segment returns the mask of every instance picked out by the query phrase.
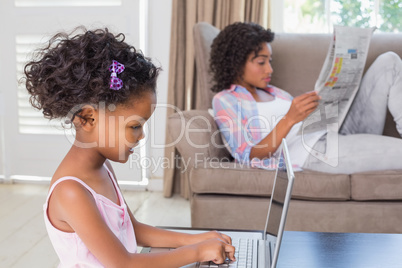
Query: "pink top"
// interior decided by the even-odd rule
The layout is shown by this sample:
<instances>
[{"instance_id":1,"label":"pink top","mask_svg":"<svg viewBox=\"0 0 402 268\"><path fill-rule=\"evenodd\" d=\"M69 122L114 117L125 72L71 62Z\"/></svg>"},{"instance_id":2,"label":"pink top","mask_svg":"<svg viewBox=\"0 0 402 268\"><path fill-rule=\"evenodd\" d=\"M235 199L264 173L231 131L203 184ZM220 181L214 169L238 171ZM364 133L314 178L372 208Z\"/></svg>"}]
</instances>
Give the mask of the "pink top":
<instances>
[{"instance_id":1,"label":"pink top","mask_svg":"<svg viewBox=\"0 0 402 268\"><path fill-rule=\"evenodd\" d=\"M101 215L109 227L129 252L134 253L137 251L137 244L133 226L127 210L128 209L125 203L121 193L113 176L108 169L107 169L116 190L121 206L118 205L102 195L98 194L85 183L79 179L74 177L64 177L55 182L50 189L46 202L43 207L44 211L44 218L47 231L53 246L60 260L60 263L58 267L104 267L94 255L89 250L80 238L76 233L70 233L61 231L53 226L50 221L47 214L48 202L51 195L55 187L61 182L67 180L73 180L84 186L93 196Z\"/></svg>"}]
</instances>

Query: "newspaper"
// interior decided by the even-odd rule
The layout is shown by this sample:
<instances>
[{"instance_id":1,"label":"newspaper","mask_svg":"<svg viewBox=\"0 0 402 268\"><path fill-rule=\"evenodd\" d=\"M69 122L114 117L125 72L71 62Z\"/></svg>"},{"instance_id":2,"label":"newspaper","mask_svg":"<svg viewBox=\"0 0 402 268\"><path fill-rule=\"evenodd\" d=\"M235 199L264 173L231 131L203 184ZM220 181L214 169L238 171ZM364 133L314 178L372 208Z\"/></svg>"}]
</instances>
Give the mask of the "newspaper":
<instances>
[{"instance_id":1,"label":"newspaper","mask_svg":"<svg viewBox=\"0 0 402 268\"><path fill-rule=\"evenodd\" d=\"M338 132L343 122L350 107L359 88L367 57L371 37L376 27L368 28L362 28L342 26L334 26L334 32L325 61L315 85L315 89L321 97L318 108L310 116L306 118L300 130L299 134L313 132L321 130L326 130L328 126L336 124Z\"/></svg>"}]
</instances>

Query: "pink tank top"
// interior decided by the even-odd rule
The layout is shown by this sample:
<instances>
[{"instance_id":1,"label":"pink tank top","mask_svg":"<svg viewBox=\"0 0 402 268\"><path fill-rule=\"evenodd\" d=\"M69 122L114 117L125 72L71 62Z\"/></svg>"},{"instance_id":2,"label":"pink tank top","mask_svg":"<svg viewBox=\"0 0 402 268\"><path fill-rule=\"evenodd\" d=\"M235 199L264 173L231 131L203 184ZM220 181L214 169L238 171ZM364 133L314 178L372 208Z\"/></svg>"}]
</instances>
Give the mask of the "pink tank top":
<instances>
[{"instance_id":1,"label":"pink tank top","mask_svg":"<svg viewBox=\"0 0 402 268\"><path fill-rule=\"evenodd\" d=\"M102 195L98 194L85 183L79 179L74 177L63 177L53 184L49 191L47 199L43 207L44 211L44 218L47 231L52 244L60 260L59 267L104 267L85 245L76 233L70 233L61 231L52 225L47 215L48 201L55 187L64 180L73 180L84 186L93 196L101 215L109 227L129 252L136 253L137 249L136 239L132 223L127 210L127 207L117 184L110 171L107 169L117 193L121 206L118 205Z\"/></svg>"}]
</instances>

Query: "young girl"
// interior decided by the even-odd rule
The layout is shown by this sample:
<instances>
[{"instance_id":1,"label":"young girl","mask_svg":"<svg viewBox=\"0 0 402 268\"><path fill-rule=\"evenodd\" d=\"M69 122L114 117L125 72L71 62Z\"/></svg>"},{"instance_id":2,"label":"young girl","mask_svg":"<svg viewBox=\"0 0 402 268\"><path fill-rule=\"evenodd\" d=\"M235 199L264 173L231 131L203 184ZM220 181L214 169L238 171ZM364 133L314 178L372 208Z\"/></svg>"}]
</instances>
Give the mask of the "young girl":
<instances>
[{"instance_id":1,"label":"young girl","mask_svg":"<svg viewBox=\"0 0 402 268\"><path fill-rule=\"evenodd\" d=\"M229 236L216 232L210 232L194 235L178 233L152 227L139 222L133 216L122 195L109 160L123 163L127 161L134 148L144 136L143 125L151 117L156 101L155 87L159 70L151 61L125 42L123 34L114 35L106 29L90 31L81 28L82 32L71 34L59 33L52 38L47 47L39 51L37 59L28 63L25 68L26 88L31 95L30 100L34 107L43 110L43 114L49 119L64 118L76 128L75 142L57 169L52 179L48 197L44 206L44 217L49 237L60 260L60 267L178 267L197 261L213 261L221 264L227 258L234 260L234 249ZM164 253L137 254L137 245L157 247L173 247L178 249Z\"/></svg>"},{"instance_id":2,"label":"young girl","mask_svg":"<svg viewBox=\"0 0 402 268\"><path fill-rule=\"evenodd\" d=\"M270 44L275 36L270 30L253 23L235 23L228 26L219 33L212 44L210 62L214 82L213 91L218 92L213 99L213 107L216 121L226 141L233 156L237 161L250 162L255 165L275 166L274 156L281 140L286 137L292 162L303 168L332 173L350 173L375 170L402 169L402 139L382 136L387 107L393 116L400 134L402 136L402 63L397 54L390 52L383 54L376 59L364 76L358 92L339 133L331 131L319 131L298 135L303 120L316 109L320 98L314 90L293 98L288 93L269 84L273 73L271 62L273 52ZM325 152L325 159L312 154L309 147L320 153Z\"/></svg>"}]
</instances>

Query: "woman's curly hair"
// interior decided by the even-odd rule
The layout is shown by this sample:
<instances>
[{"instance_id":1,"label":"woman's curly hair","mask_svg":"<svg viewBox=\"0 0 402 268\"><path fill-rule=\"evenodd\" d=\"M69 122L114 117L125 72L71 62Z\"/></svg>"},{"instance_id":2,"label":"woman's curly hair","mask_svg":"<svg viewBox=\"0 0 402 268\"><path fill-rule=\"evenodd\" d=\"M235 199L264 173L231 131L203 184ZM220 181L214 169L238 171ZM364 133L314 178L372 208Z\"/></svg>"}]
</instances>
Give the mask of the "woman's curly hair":
<instances>
[{"instance_id":1,"label":"woman's curly hair","mask_svg":"<svg viewBox=\"0 0 402 268\"><path fill-rule=\"evenodd\" d=\"M274 38L274 33L269 29L265 29L260 25L253 23L236 22L224 28L213 41L211 48L210 59L210 70L213 76L212 80L213 84L211 91L218 92L227 89L243 74L244 66L249 55L249 54L253 52L257 54L262 48L262 43L267 42L272 42Z\"/></svg>"},{"instance_id":2,"label":"woman's curly hair","mask_svg":"<svg viewBox=\"0 0 402 268\"><path fill-rule=\"evenodd\" d=\"M102 102L106 105L113 104L129 105L133 97L141 97L144 92L155 92L157 78L160 68L157 67L139 51L125 42L125 37L122 33L115 35L110 33L108 29L87 30L83 27L77 27L71 34L59 33L52 37L46 47L36 51L34 60L27 63L24 69L26 88L30 94L30 102L36 109L42 109L45 117L50 119L66 117L71 110L81 104L97 104ZM118 90L110 90L110 84L111 73L108 69L114 59L126 67L118 76L123 82L123 87Z\"/></svg>"}]
</instances>

